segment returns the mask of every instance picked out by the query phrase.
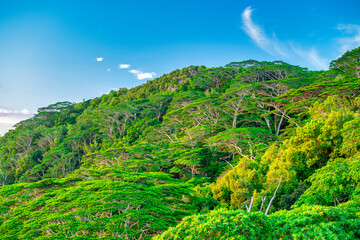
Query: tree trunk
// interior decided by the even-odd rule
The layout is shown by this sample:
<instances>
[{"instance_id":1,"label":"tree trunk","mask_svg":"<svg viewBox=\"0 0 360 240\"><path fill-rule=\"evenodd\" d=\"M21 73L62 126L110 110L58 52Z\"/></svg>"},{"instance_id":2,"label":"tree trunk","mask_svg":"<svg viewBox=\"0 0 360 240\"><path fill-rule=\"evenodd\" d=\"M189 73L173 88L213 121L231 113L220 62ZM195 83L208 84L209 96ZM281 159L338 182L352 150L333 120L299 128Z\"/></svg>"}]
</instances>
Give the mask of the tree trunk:
<instances>
[{"instance_id":1,"label":"tree trunk","mask_svg":"<svg viewBox=\"0 0 360 240\"><path fill-rule=\"evenodd\" d=\"M267 215L271 206L272 202L275 198L276 197L276 193L278 190L280 186L282 178L280 178L279 183L276 189L272 198L271 199L265 212L265 215Z\"/></svg>"},{"instance_id":2,"label":"tree trunk","mask_svg":"<svg viewBox=\"0 0 360 240\"><path fill-rule=\"evenodd\" d=\"M253 204L254 196L252 196L250 203L250 205L248 206L246 205L247 212L250 212Z\"/></svg>"}]
</instances>

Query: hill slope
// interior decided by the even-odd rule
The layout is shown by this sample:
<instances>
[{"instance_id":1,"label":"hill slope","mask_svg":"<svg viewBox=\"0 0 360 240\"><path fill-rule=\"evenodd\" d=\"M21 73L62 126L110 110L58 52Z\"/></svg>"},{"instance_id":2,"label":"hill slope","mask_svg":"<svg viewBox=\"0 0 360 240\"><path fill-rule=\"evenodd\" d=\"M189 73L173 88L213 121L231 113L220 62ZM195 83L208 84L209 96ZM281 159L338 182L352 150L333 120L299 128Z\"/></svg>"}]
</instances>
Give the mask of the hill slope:
<instances>
[{"instance_id":1,"label":"hill slope","mask_svg":"<svg viewBox=\"0 0 360 240\"><path fill-rule=\"evenodd\" d=\"M278 231L270 231L269 239L305 237L320 231L325 239L331 236L359 237L358 203L359 197L358 131L360 102L359 93L360 48L356 48L331 63L329 71L312 71L282 62L260 62L252 60L231 63L223 67L211 68L191 66L168 74L130 90L122 89L82 103L61 102L40 109L34 117L22 122L0 139L0 205L0 239L24 239L28 238L51 239L77 238L82 239L148 239L177 224L185 216L200 212L206 215L188 217L181 225L164 233L159 238L207 237L212 231L208 227L223 219L217 234L225 236L234 230L241 237L257 239L259 226L278 226ZM232 221L234 217L241 219L255 219L236 230L226 224L240 225ZM291 229L281 219L303 219ZM206 213L220 207L243 210L234 211L222 210ZM263 214L268 205L269 214L284 209L268 217ZM206 223L203 228L201 224L192 225L201 218ZM271 200L278 185L277 197ZM344 222L343 226L339 223L341 215ZM243 213L250 208L254 213ZM313 204L337 207L320 207Z\"/></svg>"}]
</instances>

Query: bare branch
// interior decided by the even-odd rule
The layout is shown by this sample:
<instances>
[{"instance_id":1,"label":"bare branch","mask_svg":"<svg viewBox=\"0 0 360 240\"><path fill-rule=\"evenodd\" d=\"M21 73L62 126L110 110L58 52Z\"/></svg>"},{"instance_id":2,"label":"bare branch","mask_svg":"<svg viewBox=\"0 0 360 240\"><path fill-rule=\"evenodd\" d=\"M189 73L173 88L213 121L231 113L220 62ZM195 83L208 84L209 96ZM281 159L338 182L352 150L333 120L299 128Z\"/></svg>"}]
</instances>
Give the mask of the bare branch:
<instances>
[{"instance_id":1,"label":"bare branch","mask_svg":"<svg viewBox=\"0 0 360 240\"><path fill-rule=\"evenodd\" d=\"M272 198L271 199L265 212L265 215L267 215L271 206L272 202L275 198L276 196L276 192L277 192L279 188L281 183L282 177L281 177L279 181L279 183L276 189Z\"/></svg>"},{"instance_id":2,"label":"bare branch","mask_svg":"<svg viewBox=\"0 0 360 240\"><path fill-rule=\"evenodd\" d=\"M247 212L250 212L253 204L254 196L252 196L250 203L250 205L248 206L246 205Z\"/></svg>"},{"instance_id":3,"label":"bare branch","mask_svg":"<svg viewBox=\"0 0 360 240\"><path fill-rule=\"evenodd\" d=\"M262 201L260 209L260 212L262 212L263 206L265 202L266 198L266 195L265 197L261 196L261 201Z\"/></svg>"}]
</instances>

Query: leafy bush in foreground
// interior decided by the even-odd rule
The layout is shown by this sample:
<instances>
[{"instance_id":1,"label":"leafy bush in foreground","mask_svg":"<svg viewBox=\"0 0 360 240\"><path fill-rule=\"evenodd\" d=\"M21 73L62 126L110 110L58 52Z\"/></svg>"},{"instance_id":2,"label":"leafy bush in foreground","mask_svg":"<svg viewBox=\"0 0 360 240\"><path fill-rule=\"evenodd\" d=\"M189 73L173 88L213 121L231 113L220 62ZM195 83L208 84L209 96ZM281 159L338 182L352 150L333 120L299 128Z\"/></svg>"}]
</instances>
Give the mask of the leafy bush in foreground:
<instances>
[{"instance_id":1,"label":"leafy bush in foreground","mask_svg":"<svg viewBox=\"0 0 360 240\"><path fill-rule=\"evenodd\" d=\"M207 214L188 216L179 224L175 227L172 227L162 234L155 237L156 240L167 239L240 239L323 239L358 239L360 236L360 221L359 216L355 213L359 210L351 209L353 210L337 207L311 206L305 206L289 211L280 211L274 214L267 216L260 212L252 213L248 213L241 210L233 210L221 209L213 211Z\"/></svg>"}]
</instances>

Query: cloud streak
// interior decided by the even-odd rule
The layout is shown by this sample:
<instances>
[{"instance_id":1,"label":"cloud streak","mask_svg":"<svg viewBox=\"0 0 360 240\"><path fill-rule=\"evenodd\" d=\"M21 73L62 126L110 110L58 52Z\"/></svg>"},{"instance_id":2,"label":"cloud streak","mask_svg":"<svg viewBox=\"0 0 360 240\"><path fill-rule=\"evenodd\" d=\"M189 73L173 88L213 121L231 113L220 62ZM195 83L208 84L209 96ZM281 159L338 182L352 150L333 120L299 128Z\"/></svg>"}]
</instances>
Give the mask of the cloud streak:
<instances>
[{"instance_id":1,"label":"cloud streak","mask_svg":"<svg viewBox=\"0 0 360 240\"><path fill-rule=\"evenodd\" d=\"M144 72L137 70L129 70L129 74L130 73L134 74L137 78L139 80L154 78L156 75L156 73L154 72Z\"/></svg>"},{"instance_id":2,"label":"cloud streak","mask_svg":"<svg viewBox=\"0 0 360 240\"><path fill-rule=\"evenodd\" d=\"M252 17L253 9L249 6L243 11L242 16L242 28L245 32L253 41L258 47L270 54L278 57L282 57L288 60L293 60L295 56L300 57L314 67L318 69L327 69L329 61L327 59L320 57L317 51L314 47L308 50L304 50L304 49L300 47L294 46L294 44L288 43L286 44L279 42L274 33L272 37L268 37L265 32L261 26L257 25L253 22Z\"/></svg>"},{"instance_id":3,"label":"cloud streak","mask_svg":"<svg viewBox=\"0 0 360 240\"><path fill-rule=\"evenodd\" d=\"M257 46L265 50L267 50L268 47L270 43L264 32L261 27L253 23L251 16L253 11L250 6L243 11L242 16L243 25L243 29L247 34L255 43Z\"/></svg>"},{"instance_id":4,"label":"cloud streak","mask_svg":"<svg viewBox=\"0 0 360 240\"><path fill-rule=\"evenodd\" d=\"M286 57L287 55L285 51L283 50L275 36L271 38L268 37L261 26L255 24L252 19L252 15L253 9L249 6L243 11L242 15L243 29L250 38L254 41L256 45L267 52L272 55L280 55Z\"/></svg>"},{"instance_id":5,"label":"cloud streak","mask_svg":"<svg viewBox=\"0 0 360 240\"><path fill-rule=\"evenodd\" d=\"M339 49L340 54L342 54L349 50L353 49L360 46L360 25L350 24L345 25L343 24L338 24L336 28L345 34L349 35L338 39L338 42L340 46Z\"/></svg>"},{"instance_id":6,"label":"cloud streak","mask_svg":"<svg viewBox=\"0 0 360 240\"><path fill-rule=\"evenodd\" d=\"M319 69L327 69L328 67L328 60L319 56L319 55L315 48L313 48L309 50L305 50L292 46L293 51L298 55L307 61L312 65L318 68Z\"/></svg>"}]
</instances>

